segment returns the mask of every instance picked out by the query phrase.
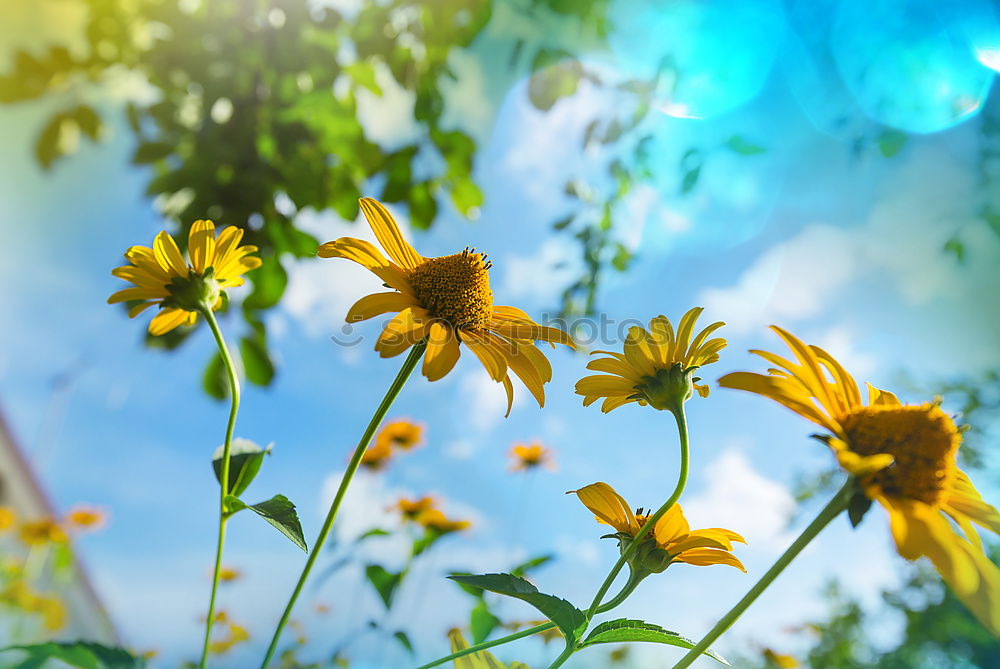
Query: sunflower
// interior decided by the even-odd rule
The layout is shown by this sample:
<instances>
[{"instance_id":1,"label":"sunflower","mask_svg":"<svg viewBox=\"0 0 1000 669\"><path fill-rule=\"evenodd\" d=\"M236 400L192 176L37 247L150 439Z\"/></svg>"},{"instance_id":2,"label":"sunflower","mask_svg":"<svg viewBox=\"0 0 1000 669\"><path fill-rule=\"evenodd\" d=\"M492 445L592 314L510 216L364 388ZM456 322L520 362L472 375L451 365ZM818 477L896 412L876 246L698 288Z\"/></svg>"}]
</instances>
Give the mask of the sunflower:
<instances>
[{"instance_id":1,"label":"sunflower","mask_svg":"<svg viewBox=\"0 0 1000 669\"><path fill-rule=\"evenodd\" d=\"M107 513L100 509L83 505L74 507L67 515L66 522L75 529L93 531L101 529L106 524L107 518Z\"/></svg>"},{"instance_id":2,"label":"sunflower","mask_svg":"<svg viewBox=\"0 0 1000 669\"><path fill-rule=\"evenodd\" d=\"M709 394L709 387L696 383L699 379L691 375L695 369L718 360L720 350L726 346L726 340L721 338L708 339L709 335L725 324L721 322L713 323L692 338L695 324L703 308L690 309L681 319L676 334L669 319L661 315L651 319L649 331L637 326L630 328L621 353L599 350L592 353L610 356L593 360L587 365L588 369L604 373L585 377L576 384L576 393L584 397L584 407L603 397L602 411L606 413L632 401L658 409L674 411L696 391L704 398Z\"/></svg>"},{"instance_id":3,"label":"sunflower","mask_svg":"<svg viewBox=\"0 0 1000 669\"><path fill-rule=\"evenodd\" d=\"M555 464L552 451L539 443L536 442L531 444L516 444L510 449L509 454L512 461L510 468L511 471L523 471L532 470L543 466L549 469L555 469Z\"/></svg>"},{"instance_id":4,"label":"sunflower","mask_svg":"<svg viewBox=\"0 0 1000 669\"><path fill-rule=\"evenodd\" d=\"M644 550L636 552L636 557L647 572L658 573L675 561L701 566L716 564L727 564L747 572L741 562L732 553L732 542L747 543L739 534L722 528L691 530L679 504L674 504L656 523L652 531L644 539ZM598 482L573 491L587 508L594 513L598 522L614 528L623 550L645 524L649 517L641 508L634 512L625 500L608 483Z\"/></svg>"},{"instance_id":5,"label":"sunflower","mask_svg":"<svg viewBox=\"0 0 1000 669\"><path fill-rule=\"evenodd\" d=\"M927 555L944 579L968 608L993 634L1000 635L1000 570L986 556L973 523L1000 534L1000 512L985 502L966 474L958 468L956 455L961 443L961 431L936 402L903 405L893 393L867 385L869 399L865 404L854 378L830 354L817 346L808 346L782 328L771 327L794 353L795 362L765 351L752 351L773 365L768 375L745 372L730 373L719 380L720 386L752 392L774 400L825 429L830 434L819 438L832 449L840 466L856 480L864 497L883 506L889 514L892 534L899 554L910 561ZM964 533L964 537L953 529L949 519Z\"/></svg>"},{"instance_id":6,"label":"sunflower","mask_svg":"<svg viewBox=\"0 0 1000 669\"><path fill-rule=\"evenodd\" d=\"M190 263L186 263L175 240L165 231L156 236L153 247L133 246L124 254L130 264L114 269L111 274L135 285L119 291L108 298L108 303L137 302L129 311L129 318L134 317L153 305L159 305L160 311L150 322L148 330L151 335L164 335L182 324L191 325L195 323L198 309L211 307L215 311L224 304L223 290L244 284L243 274L260 266L262 259L248 254L258 251L254 245L239 246L244 230L232 226L224 229L216 239L214 223L208 220L197 220L190 228L188 242Z\"/></svg>"},{"instance_id":7,"label":"sunflower","mask_svg":"<svg viewBox=\"0 0 1000 669\"><path fill-rule=\"evenodd\" d=\"M418 342L428 341L421 372L430 381L439 380L452 370L460 355L460 344L464 343L481 362L493 380L504 385L508 400L508 416L513 402L513 390L509 370L518 376L540 405L544 405L544 384L551 379L551 365L535 345L536 340L576 347L571 337L561 330L536 324L524 311L513 307L494 305L488 270L491 266L485 255L469 249L448 256L424 258L404 238L396 222L383 205L371 198L361 198L361 208L378 241L390 258L386 258L372 243L346 236L320 245L318 256L343 258L357 262L377 275L392 290L364 296L347 313L347 322L357 322L387 313L395 313L376 341L375 348L383 358L396 356Z\"/></svg>"},{"instance_id":8,"label":"sunflower","mask_svg":"<svg viewBox=\"0 0 1000 669\"><path fill-rule=\"evenodd\" d=\"M389 422L384 425L376 437L376 442L384 441L391 447L406 451L415 448L421 444L423 436L423 428L420 424L404 419L398 419Z\"/></svg>"},{"instance_id":9,"label":"sunflower","mask_svg":"<svg viewBox=\"0 0 1000 669\"><path fill-rule=\"evenodd\" d=\"M403 520L412 522L417 521L421 514L436 508L436 500L429 496L424 496L417 499L400 498L392 508L398 510Z\"/></svg>"},{"instance_id":10,"label":"sunflower","mask_svg":"<svg viewBox=\"0 0 1000 669\"><path fill-rule=\"evenodd\" d=\"M19 537L22 543L28 546L39 546L51 543L65 543L68 538L63 528L54 520L50 518L41 519L22 523L19 529Z\"/></svg>"}]
</instances>

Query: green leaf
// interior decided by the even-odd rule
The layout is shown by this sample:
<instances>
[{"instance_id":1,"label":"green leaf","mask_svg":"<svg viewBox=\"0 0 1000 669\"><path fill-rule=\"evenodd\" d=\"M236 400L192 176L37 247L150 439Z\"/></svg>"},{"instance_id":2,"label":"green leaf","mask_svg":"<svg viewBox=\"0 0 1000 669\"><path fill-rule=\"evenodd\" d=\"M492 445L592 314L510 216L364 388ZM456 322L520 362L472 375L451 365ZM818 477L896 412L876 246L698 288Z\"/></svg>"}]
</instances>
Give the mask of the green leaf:
<instances>
[{"instance_id":1,"label":"green leaf","mask_svg":"<svg viewBox=\"0 0 1000 669\"><path fill-rule=\"evenodd\" d=\"M170 155L174 150L174 144L168 142L143 142L137 147L132 159L132 164L149 164L154 163L163 159Z\"/></svg>"},{"instance_id":2,"label":"green leaf","mask_svg":"<svg viewBox=\"0 0 1000 669\"><path fill-rule=\"evenodd\" d=\"M581 611L565 600L554 596L539 592L535 586L522 578L507 574L498 574L472 575L467 576L453 575L448 577L457 582L519 599L532 605L559 627L568 640L577 638L580 629L585 623L585 616Z\"/></svg>"},{"instance_id":3,"label":"green leaf","mask_svg":"<svg viewBox=\"0 0 1000 669\"><path fill-rule=\"evenodd\" d=\"M77 669L145 669L146 660L134 656L122 649L108 647L94 643L79 641L77 642L50 642L41 644L12 646L0 649L0 654L12 651L20 651L27 654L21 663L12 665L4 664L11 669L23 669L39 667L49 659L58 660Z\"/></svg>"},{"instance_id":4,"label":"green leaf","mask_svg":"<svg viewBox=\"0 0 1000 669\"><path fill-rule=\"evenodd\" d=\"M619 271L626 271L633 257L633 255L630 250L620 243L617 243L615 253L611 261L613 267Z\"/></svg>"},{"instance_id":5,"label":"green leaf","mask_svg":"<svg viewBox=\"0 0 1000 669\"><path fill-rule=\"evenodd\" d=\"M240 352L247 379L258 385L269 385L275 374L275 368L265 344L257 337L241 337L240 346Z\"/></svg>"},{"instance_id":6,"label":"green leaf","mask_svg":"<svg viewBox=\"0 0 1000 669\"><path fill-rule=\"evenodd\" d=\"M73 118L81 131L90 139L95 141L100 138L103 128L103 124L100 118L96 112L92 107L85 105L81 105L71 112Z\"/></svg>"},{"instance_id":7,"label":"green leaf","mask_svg":"<svg viewBox=\"0 0 1000 669\"><path fill-rule=\"evenodd\" d=\"M245 307L254 310L261 310L273 307L280 301L287 285L287 274L277 258L272 256L264 258L263 264L250 275L253 282L253 289L244 302Z\"/></svg>"},{"instance_id":8,"label":"green leaf","mask_svg":"<svg viewBox=\"0 0 1000 669\"><path fill-rule=\"evenodd\" d=\"M848 506L848 514L852 527L857 527L861 522L866 514L872 506L872 500L862 493L858 492L853 495L850 500Z\"/></svg>"},{"instance_id":9,"label":"green leaf","mask_svg":"<svg viewBox=\"0 0 1000 669\"><path fill-rule=\"evenodd\" d=\"M575 217L575 214L571 214L561 219L560 219L552 224L553 229L558 230L562 230L568 227L573 221Z\"/></svg>"},{"instance_id":10,"label":"green leaf","mask_svg":"<svg viewBox=\"0 0 1000 669\"><path fill-rule=\"evenodd\" d=\"M684 175L681 186L681 194L687 194L694 189L700 177L701 165L699 165L687 171Z\"/></svg>"},{"instance_id":11,"label":"green leaf","mask_svg":"<svg viewBox=\"0 0 1000 669\"><path fill-rule=\"evenodd\" d=\"M357 84L367 89L377 96L382 96L382 91L376 80L375 70L372 64L368 62L357 61L343 66L343 72L349 76Z\"/></svg>"},{"instance_id":12,"label":"green leaf","mask_svg":"<svg viewBox=\"0 0 1000 669\"><path fill-rule=\"evenodd\" d=\"M215 353L204 370L202 381L203 388L208 395L219 400L223 400L227 398L229 393L229 385L224 361L219 353Z\"/></svg>"},{"instance_id":13,"label":"green leaf","mask_svg":"<svg viewBox=\"0 0 1000 669\"><path fill-rule=\"evenodd\" d=\"M63 149L61 144L63 129L63 124L69 122L63 114L57 114L51 118L43 128L36 141L34 151L36 159L43 169L49 169L57 159L63 155Z\"/></svg>"},{"instance_id":14,"label":"green leaf","mask_svg":"<svg viewBox=\"0 0 1000 669\"><path fill-rule=\"evenodd\" d=\"M405 570L400 572L390 572L380 565L374 564L370 564L366 566L366 575L369 581L377 592L387 608L391 607L392 600L395 592L405 576Z\"/></svg>"},{"instance_id":15,"label":"green leaf","mask_svg":"<svg viewBox=\"0 0 1000 669\"><path fill-rule=\"evenodd\" d=\"M552 554L545 554L530 559L514 567L510 572L513 576L523 577L527 573L532 571L544 565L553 560L555 556Z\"/></svg>"},{"instance_id":16,"label":"green leaf","mask_svg":"<svg viewBox=\"0 0 1000 669\"><path fill-rule=\"evenodd\" d=\"M908 134L895 130L884 130L876 140L880 151L884 157L891 158L900 152L908 139Z\"/></svg>"},{"instance_id":17,"label":"green leaf","mask_svg":"<svg viewBox=\"0 0 1000 669\"><path fill-rule=\"evenodd\" d=\"M283 495L278 494L266 501L251 505L247 504L233 495L227 496L226 503L227 513L235 513L244 509L250 509L277 529L303 551L309 552L296 511L294 504Z\"/></svg>"},{"instance_id":18,"label":"green leaf","mask_svg":"<svg viewBox=\"0 0 1000 669\"><path fill-rule=\"evenodd\" d=\"M734 135L726 141L725 146L732 151L741 155L755 155L766 152L766 149L758 145L751 143L744 138L738 135Z\"/></svg>"},{"instance_id":19,"label":"green leaf","mask_svg":"<svg viewBox=\"0 0 1000 669\"><path fill-rule=\"evenodd\" d=\"M356 542L361 542L369 538L375 537L388 536L391 534L390 532L381 528L373 528L360 535L356 540Z\"/></svg>"},{"instance_id":20,"label":"green leaf","mask_svg":"<svg viewBox=\"0 0 1000 669\"><path fill-rule=\"evenodd\" d=\"M567 51L542 48L536 54L532 63L532 74L529 84L529 99L538 110L547 111L553 107L557 101L575 93L584 73L582 64Z\"/></svg>"},{"instance_id":21,"label":"green leaf","mask_svg":"<svg viewBox=\"0 0 1000 669\"><path fill-rule=\"evenodd\" d=\"M473 644L477 644L487 639L492 632L501 622L490 610L488 606L484 600L480 600L473 608L470 613L470 632L472 636Z\"/></svg>"},{"instance_id":22,"label":"green leaf","mask_svg":"<svg viewBox=\"0 0 1000 669\"><path fill-rule=\"evenodd\" d=\"M414 652L414 648L407 634L404 631L400 630L393 633L393 637L412 655Z\"/></svg>"},{"instance_id":23,"label":"green leaf","mask_svg":"<svg viewBox=\"0 0 1000 669\"><path fill-rule=\"evenodd\" d=\"M228 487L228 493L237 497L242 494L257 475L265 457L271 452L274 444L269 444L265 450L252 441L247 439L238 438L233 440L230 451L230 463ZM219 446L213 455L212 464L217 481L221 484L223 447Z\"/></svg>"},{"instance_id":24,"label":"green leaf","mask_svg":"<svg viewBox=\"0 0 1000 669\"><path fill-rule=\"evenodd\" d=\"M593 629L584 642L580 643L580 648L591 645L606 643L641 642L648 642L659 643L689 649L693 648L696 644L688 639L654 624L639 620L618 619L602 623ZM727 661L717 654L710 650L705 650L704 654L723 664L730 665Z\"/></svg>"},{"instance_id":25,"label":"green leaf","mask_svg":"<svg viewBox=\"0 0 1000 669\"><path fill-rule=\"evenodd\" d=\"M952 254L960 264L965 261L965 244L956 236L954 236L945 243L943 247L943 252Z\"/></svg>"}]
</instances>

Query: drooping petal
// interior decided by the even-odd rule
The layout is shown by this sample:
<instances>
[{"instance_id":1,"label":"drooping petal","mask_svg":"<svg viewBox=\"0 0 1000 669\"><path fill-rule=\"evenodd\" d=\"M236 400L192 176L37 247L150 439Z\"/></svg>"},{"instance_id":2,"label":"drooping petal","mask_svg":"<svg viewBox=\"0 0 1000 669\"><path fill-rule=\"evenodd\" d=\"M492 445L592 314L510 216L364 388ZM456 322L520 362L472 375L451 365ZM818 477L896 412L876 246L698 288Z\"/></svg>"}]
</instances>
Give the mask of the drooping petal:
<instances>
[{"instance_id":1,"label":"drooping petal","mask_svg":"<svg viewBox=\"0 0 1000 669\"><path fill-rule=\"evenodd\" d=\"M654 536L658 544L662 546L666 546L676 539L684 536L688 534L690 530L689 525L685 517L681 506L675 503L664 515L659 518L654 528Z\"/></svg>"},{"instance_id":2,"label":"drooping petal","mask_svg":"<svg viewBox=\"0 0 1000 669\"><path fill-rule=\"evenodd\" d=\"M398 292L383 292L368 295L357 301L349 310L345 320L349 322L357 322L366 320L385 313L401 311L406 308L414 306L413 299Z\"/></svg>"},{"instance_id":3,"label":"drooping petal","mask_svg":"<svg viewBox=\"0 0 1000 669\"><path fill-rule=\"evenodd\" d=\"M191 322L190 316L196 314L177 308L167 308L161 310L149 323L148 330L151 335L158 336L165 334L173 330L182 324Z\"/></svg>"},{"instance_id":4,"label":"drooping petal","mask_svg":"<svg viewBox=\"0 0 1000 669\"><path fill-rule=\"evenodd\" d=\"M603 482L597 482L571 492L576 494L582 503L602 522L624 533L633 533L638 526L634 514L626 501L609 485Z\"/></svg>"},{"instance_id":5,"label":"drooping petal","mask_svg":"<svg viewBox=\"0 0 1000 669\"><path fill-rule=\"evenodd\" d=\"M746 569L740 560L731 553L727 551L705 548L697 548L682 553L674 560L698 566L707 566L716 564L720 564L732 566L746 573Z\"/></svg>"},{"instance_id":6,"label":"drooping petal","mask_svg":"<svg viewBox=\"0 0 1000 669\"><path fill-rule=\"evenodd\" d=\"M802 388L784 377L767 376L750 372L733 372L722 377L718 380L719 386L742 390L765 396L834 433L838 432L840 426L829 416L820 411L811 401L810 397L803 392Z\"/></svg>"},{"instance_id":7,"label":"drooping petal","mask_svg":"<svg viewBox=\"0 0 1000 669\"><path fill-rule=\"evenodd\" d=\"M423 257L405 240L395 220L385 207L375 199L365 197L360 199L360 206L367 220L380 244L392 260L405 269L412 269L424 261Z\"/></svg>"},{"instance_id":8,"label":"drooping petal","mask_svg":"<svg viewBox=\"0 0 1000 669\"><path fill-rule=\"evenodd\" d=\"M424 338L430 325L428 321L419 317L420 315L414 308L408 307L400 312L388 322L376 342L375 349L383 357L393 357L401 353Z\"/></svg>"},{"instance_id":9,"label":"drooping petal","mask_svg":"<svg viewBox=\"0 0 1000 669\"><path fill-rule=\"evenodd\" d=\"M1000 535L1000 512L993 506L985 502L965 472L958 470L947 500L947 506L983 527Z\"/></svg>"},{"instance_id":10,"label":"drooping petal","mask_svg":"<svg viewBox=\"0 0 1000 669\"><path fill-rule=\"evenodd\" d=\"M169 296L169 292L164 288L151 288L139 286L128 287L114 293L107 299L107 303L111 304L135 300L161 299Z\"/></svg>"},{"instance_id":11,"label":"drooping petal","mask_svg":"<svg viewBox=\"0 0 1000 669\"><path fill-rule=\"evenodd\" d=\"M430 323L428 334L428 342L423 362L422 373L430 381L436 381L445 376L454 367L460 356L459 340L455 330L438 319Z\"/></svg>"},{"instance_id":12,"label":"drooping petal","mask_svg":"<svg viewBox=\"0 0 1000 669\"><path fill-rule=\"evenodd\" d=\"M507 363L503 355L493 349L486 341L483 333L475 331L467 331L462 333L462 340L479 360L493 380L499 382L507 377Z\"/></svg>"},{"instance_id":13,"label":"drooping petal","mask_svg":"<svg viewBox=\"0 0 1000 669\"><path fill-rule=\"evenodd\" d=\"M408 279L402 270L388 261L374 245L367 241L348 237L343 237L336 240L324 243L318 249L317 256L325 258L341 258L353 261L368 269L381 278L388 286L408 295L414 295Z\"/></svg>"}]
</instances>

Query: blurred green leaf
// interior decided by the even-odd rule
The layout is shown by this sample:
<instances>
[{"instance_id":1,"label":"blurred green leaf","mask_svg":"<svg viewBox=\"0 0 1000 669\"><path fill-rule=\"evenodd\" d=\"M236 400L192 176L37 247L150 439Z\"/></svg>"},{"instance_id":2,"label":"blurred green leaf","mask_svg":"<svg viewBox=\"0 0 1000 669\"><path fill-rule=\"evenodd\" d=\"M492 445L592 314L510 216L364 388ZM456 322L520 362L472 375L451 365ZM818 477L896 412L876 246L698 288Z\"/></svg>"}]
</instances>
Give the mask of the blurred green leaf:
<instances>
[{"instance_id":1,"label":"blurred green leaf","mask_svg":"<svg viewBox=\"0 0 1000 669\"><path fill-rule=\"evenodd\" d=\"M529 99L537 109L548 111L561 99L575 93L584 74L583 66L571 53L561 49L547 49L543 48L536 53L531 66L532 74L529 84Z\"/></svg>"},{"instance_id":2,"label":"blurred green leaf","mask_svg":"<svg viewBox=\"0 0 1000 669\"><path fill-rule=\"evenodd\" d=\"M396 590L405 576L406 571L394 572L390 572L380 565L374 564L370 564L366 566L365 573L368 580L376 591L387 608L391 606L392 600Z\"/></svg>"},{"instance_id":3,"label":"blurred green leaf","mask_svg":"<svg viewBox=\"0 0 1000 669\"><path fill-rule=\"evenodd\" d=\"M209 396L219 400L223 400L227 398L229 394L229 383L224 361L219 353L215 353L210 360L203 373L203 388Z\"/></svg>"},{"instance_id":4,"label":"blurred green leaf","mask_svg":"<svg viewBox=\"0 0 1000 669\"><path fill-rule=\"evenodd\" d=\"M514 567L509 573L514 576L522 577L540 567L552 561L555 557L552 553L534 557Z\"/></svg>"},{"instance_id":5,"label":"blurred green leaf","mask_svg":"<svg viewBox=\"0 0 1000 669\"><path fill-rule=\"evenodd\" d=\"M10 646L0 649L0 654L18 650L26 654L19 663L3 665L11 669L37 669L49 660L57 660L76 669L145 669L146 660L134 656L121 648L113 648L90 642L77 641L75 642L50 642L33 645L24 645Z\"/></svg>"},{"instance_id":6,"label":"blurred green leaf","mask_svg":"<svg viewBox=\"0 0 1000 669\"><path fill-rule=\"evenodd\" d=\"M393 633L393 637L404 647L411 656L415 651L413 645L408 635L403 630L399 630Z\"/></svg>"},{"instance_id":7,"label":"blurred green leaf","mask_svg":"<svg viewBox=\"0 0 1000 669\"><path fill-rule=\"evenodd\" d=\"M898 154L905 145L908 139L908 135L904 132L893 130L885 130L880 134L876 140L880 151L884 157L890 158Z\"/></svg>"},{"instance_id":8,"label":"blurred green leaf","mask_svg":"<svg viewBox=\"0 0 1000 669\"><path fill-rule=\"evenodd\" d=\"M755 155L766 152L765 148L750 142L741 136L735 134L726 141L725 146L732 151L738 154L747 156L751 155Z\"/></svg>"},{"instance_id":9,"label":"blurred green leaf","mask_svg":"<svg viewBox=\"0 0 1000 669\"><path fill-rule=\"evenodd\" d=\"M240 350L244 368L248 380L259 385L268 385L275 375L275 368L266 347L257 335L252 337L243 337L240 342Z\"/></svg>"},{"instance_id":10,"label":"blurred green leaf","mask_svg":"<svg viewBox=\"0 0 1000 669\"><path fill-rule=\"evenodd\" d=\"M480 600L473 608L470 613L470 632L472 636L473 644L477 644L487 639L492 632L501 622L490 610L487 604L484 600Z\"/></svg>"},{"instance_id":11,"label":"blurred green leaf","mask_svg":"<svg viewBox=\"0 0 1000 669\"><path fill-rule=\"evenodd\" d=\"M133 164L147 164L154 163L163 159L170 155L174 150L174 146L166 142L144 142L139 144L134 153L132 159Z\"/></svg>"}]
</instances>

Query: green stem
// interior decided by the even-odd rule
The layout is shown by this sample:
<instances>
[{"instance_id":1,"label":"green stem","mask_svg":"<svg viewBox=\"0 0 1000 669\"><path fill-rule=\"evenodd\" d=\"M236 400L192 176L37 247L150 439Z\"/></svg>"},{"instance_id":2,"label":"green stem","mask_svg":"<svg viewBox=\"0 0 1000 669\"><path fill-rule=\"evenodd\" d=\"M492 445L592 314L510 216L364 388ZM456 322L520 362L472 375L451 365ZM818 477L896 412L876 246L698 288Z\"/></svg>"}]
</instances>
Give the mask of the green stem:
<instances>
[{"instance_id":1,"label":"green stem","mask_svg":"<svg viewBox=\"0 0 1000 669\"><path fill-rule=\"evenodd\" d=\"M726 631L730 628L743 613L809 543L836 517L847 508L850 499L855 490L855 485L853 477L839 490L831 500L762 577L732 609L724 616L717 623L702 640L687 653L672 669L681 669L686 668Z\"/></svg>"},{"instance_id":2,"label":"green stem","mask_svg":"<svg viewBox=\"0 0 1000 669\"><path fill-rule=\"evenodd\" d=\"M279 621L260 669L265 669L276 651L280 636L289 619L290 615L333 524L347 490L369 444L382 420L417 365L426 348L426 339L412 347L401 369L376 410L352 456L317 538L312 547L303 570Z\"/></svg>"},{"instance_id":3,"label":"green stem","mask_svg":"<svg viewBox=\"0 0 1000 669\"><path fill-rule=\"evenodd\" d=\"M430 669L446 662L486 649L540 633L556 627L555 623L550 621L514 633L498 639L483 642L440 658L416 668L418 669ZM603 613L614 609L626 600L631 594L639 583L640 579L631 578L618 595L599 607L597 613Z\"/></svg>"},{"instance_id":4,"label":"green stem","mask_svg":"<svg viewBox=\"0 0 1000 669\"><path fill-rule=\"evenodd\" d=\"M218 588L226 530L227 516L225 510L225 501L228 491L231 446L240 399L240 385L234 364L214 314L210 307L200 310L213 334L226 369L230 387L231 406L225 435L221 468L220 498L218 534L211 592L208 609L203 647L199 668L205 669L209 651L212 628L214 623L216 597Z\"/></svg>"},{"instance_id":5,"label":"green stem","mask_svg":"<svg viewBox=\"0 0 1000 669\"><path fill-rule=\"evenodd\" d=\"M621 555L602 585L599 590L586 613L587 621L591 620L597 611L603 598L607 593L623 567L639 547L644 537L655 527L656 523L679 499L686 485L689 471L689 437L685 413L682 403L672 412L676 420L680 445L680 469L674 491L668 499L644 524Z\"/></svg>"}]
</instances>

